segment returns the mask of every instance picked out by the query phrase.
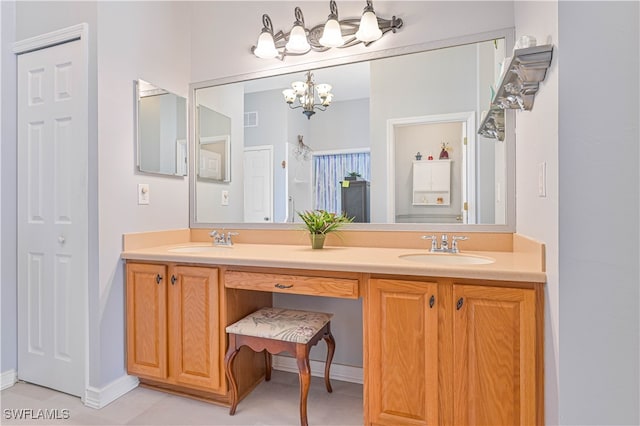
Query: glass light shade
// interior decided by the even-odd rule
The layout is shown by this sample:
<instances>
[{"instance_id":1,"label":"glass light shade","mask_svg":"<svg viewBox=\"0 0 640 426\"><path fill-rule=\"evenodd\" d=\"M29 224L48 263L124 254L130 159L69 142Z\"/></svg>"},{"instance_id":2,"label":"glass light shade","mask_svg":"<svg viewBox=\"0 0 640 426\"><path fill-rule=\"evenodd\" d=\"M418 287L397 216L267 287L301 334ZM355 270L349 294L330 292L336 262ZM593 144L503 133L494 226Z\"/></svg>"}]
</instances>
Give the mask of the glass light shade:
<instances>
[{"instance_id":1,"label":"glass light shade","mask_svg":"<svg viewBox=\"0 0 640 426\"><path fill-rule=\"evenodd\" d=\"M300 97L300 102L303 106L309 103L309 99L311 99L306 95L304 95Z\"/></svg>"},{"instance_id":2,"label":"glass light shade","mask_svg":"<svg viewBox=\"0 0 640 426\"><path fill-rule=\"evenodd\" d=\"M370 11L365 11L362 16L360 23L359 28L355 35L358 40L365 42L370 42L375 41L382 37L382 32L379 28L377 18L374 12Z\"/></svg>"},{"instance_id":3,"label":"glass light shade","mask_svg":"<svg viewBox=\"0 0 640 426\"><path fill-rule=\"evenodd\" d=\"M274 40L272 34L266 31L260 34L256 47L254 51L254 55L260 58L265 59L270 59L275 58L279 54L275 46Z\"/></svg>"},{"instance_id":4,"label":"glass light shade","mask_svg":"<svg viewBox=\"0 0 640 426\"><path fill-rule=\"evenodd\" d=\"M307 84L304 82L300 81L296 81L292 83L292 87L295 92L296 95L300 96L304 95L307 89Z\"/></svg>"},{"instance_id":5,"label":"glass light shade","mask_svg":"<svg viewBox=\"0 0 640 426\"><path fill-rule=\"evenodd\" d=\"M329 106L332 100L333 94L329 93L321 100L323 100L322 105L325 106Z\"/></svg>"},{"instance_id":6,"label":"glass light shade","mask_svg":"<svg viewBox=\"0 0 640 426\"><path fill-rule=\"evenodd\" d=\"M294 90L292 89L286 89L282 92L284 96L286 102L290 104L294 102L296 98L296 94Z\"/></svg>"},{"instance_id":7,"label":"glass light shade","mask_svg":"<svg viewBox=\"0 0 640 426\"><path fill-rule=\"evenodd\" d=\"M326 47L341 47L344 43L339 22L335 19L329 19L325 24L322 37L319 40L320 44Z\"/></svg>"},{"instance_id":8,"label":"glass light shade","mask_svg":"<svg viewBox=\"0 0 640 426\"><path fill-rule=\"evenodd\" d=\"M317 84L315 87L318 94L321 98L325 97L331 91L332 87L331 85L327 84Z\"/></svg>"},{"instance_id":9,"label":"glass light shade","mask_svg":"<svg viewBox=\"0 0 640 426\"><path fill-rule=\"evenodd\" d=\"M288 42L286 44L286 48L288 52L295 53L306 53L310 48L304 27L300 25L295 25L291 31Z\"/></svg>"}]
</instances>

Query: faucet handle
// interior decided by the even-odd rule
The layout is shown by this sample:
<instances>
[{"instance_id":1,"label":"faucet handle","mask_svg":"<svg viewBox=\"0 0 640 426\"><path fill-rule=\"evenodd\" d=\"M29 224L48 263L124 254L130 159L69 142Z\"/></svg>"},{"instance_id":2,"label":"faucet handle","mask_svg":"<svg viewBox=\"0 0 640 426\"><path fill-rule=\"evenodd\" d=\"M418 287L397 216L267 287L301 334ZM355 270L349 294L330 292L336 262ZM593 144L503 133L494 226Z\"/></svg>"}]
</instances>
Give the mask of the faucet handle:
<instances>
[{"instance_id":1,"label":"faucet handle","mask_svg":"<svg viewBox=\"0 0 640 426\"><path fill-rule=\"evenodd\" d=\"M229 231L228 233L227 231L227 238L226 243L229 245L233 245L232 237L235 236L239 235L239 233L237 232L233 232Z\"/></svg>"},{"instance_id":2,"label":"faucet handle","mask_svg":"<svg viewBox=\"0 0 640 426\"><path fill-rule=\"evenodd\" d=\"M436 235L425 235L420 238L427 240L431 240L431 246L430 250L432 251L436 251L437 249L437 239Z\"/></svg>"},{"instance_id":3,"label":"faucet handle","mask_svg":"<svg viewBox=\"0 0 640 426\"><path fill-rule=\"evenodd\" d=\"M458 247L457 242L460 241L468 240L470 238L466 236L453 236L452 239L452 243L451 252L454 253L458 253L459 251Z\"/></svg>"}]
</instances>

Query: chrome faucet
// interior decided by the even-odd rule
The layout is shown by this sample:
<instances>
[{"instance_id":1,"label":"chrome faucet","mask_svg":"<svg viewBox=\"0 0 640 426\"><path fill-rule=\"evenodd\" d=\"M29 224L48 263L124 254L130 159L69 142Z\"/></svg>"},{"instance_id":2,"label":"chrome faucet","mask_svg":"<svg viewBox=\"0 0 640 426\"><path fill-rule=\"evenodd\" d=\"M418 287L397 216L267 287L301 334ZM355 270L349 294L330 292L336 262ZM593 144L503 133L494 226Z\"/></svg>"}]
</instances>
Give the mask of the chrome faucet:
<instances>
[{"instance_id":1,"label":"chrome faucet","mask_svg":"<svg viewBox=\"0 0 640 426\"><path fill-rule=\"evenodd\" d=\"M441 245L442 246L438 247L436 235L422 236L421 239L431 240L430 252L454 253L453 254L459 253L458 241L463 241L469 238L465 236L452 236L451 240L451 247L449 247L449 240L447 234L442 234L441 239Z\"/></svg>"},{"instance_id":2,"label":"chrome faucet","mask_svg":"<svg viewBox=\"0 0 640 426\"><path fill-rule=\"evenodd\" d=\"M232 237L240 233L228 231L225 236L224 231L220 232L214 230L209 234L213 239L213 245L218 246L233 246L233 242Z\"/></svg>"}]
</instances>

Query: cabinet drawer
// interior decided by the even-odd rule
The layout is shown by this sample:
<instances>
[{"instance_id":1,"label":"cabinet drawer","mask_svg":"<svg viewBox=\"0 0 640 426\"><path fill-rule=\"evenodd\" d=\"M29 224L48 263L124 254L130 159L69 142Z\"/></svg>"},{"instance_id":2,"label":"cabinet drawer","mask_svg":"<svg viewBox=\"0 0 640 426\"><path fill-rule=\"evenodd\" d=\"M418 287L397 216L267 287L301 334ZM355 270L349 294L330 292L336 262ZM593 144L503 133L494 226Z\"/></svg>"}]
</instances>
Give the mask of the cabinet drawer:
<instances>
[{"instance_id":1,"label":"cabinet drawer","mask_svg":"<svg viewBox=\"0 0 640 426\"><path fill-rule=\"evenodd\" d=\"M327 277L275 274L267 273L236 271L227 271L225 274L225 287L241 289L284 293L323 296L356 299L358 296L358 280L354 279Z\"/></svg>"}]
</instances>

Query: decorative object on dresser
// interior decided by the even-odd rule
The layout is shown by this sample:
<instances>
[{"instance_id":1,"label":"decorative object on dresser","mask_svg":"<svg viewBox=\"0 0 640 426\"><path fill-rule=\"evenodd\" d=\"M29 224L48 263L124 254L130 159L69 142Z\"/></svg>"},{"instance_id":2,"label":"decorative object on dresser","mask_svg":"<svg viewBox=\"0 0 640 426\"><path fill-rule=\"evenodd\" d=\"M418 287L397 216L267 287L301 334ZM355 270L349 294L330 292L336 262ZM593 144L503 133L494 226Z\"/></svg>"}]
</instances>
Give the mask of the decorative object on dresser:
<instances>
[{"instance_id":1,"label":"decorative object on dresser","mask_svg":"<svg viewBox=\"0 0 640 426\"><path fill-rule=\"evenodd\" d=\"M300 426L307 426L307 400L311 376L309 360L309 352L312 346L316 345L321 339L325 340L328 348L324 374L326 390L332 392L329 375L332 360L335 349L335 342L330 329L330 321L333 314L284 309L280 308L263 308L226 327L229 339L229 344L225 359L225 371L231 387L231 400L230 415L234 415L238 404L238 388L233 368L233 362L241 347L246 346L256 352L264 351L266 370L265 380L269 382L271 374L271 355L287 352L295 356L299 370L300 394Z\"/></svg>"},{"instance_id":2,"label":"decorative object on dresser","mask_svg":"<svg viewBox=\"0 0 640 426\"><path fill-rule=\"evenodd\" d=\"M340 214L332 213L322 210L308 210L310 211L298 212L298 216L301 218L310 234L310 238L313 249L319 249L323 248L325 238L328 233L336 231L344 224L352 222L353 219Z\"/></svg>"}]
</instances>

